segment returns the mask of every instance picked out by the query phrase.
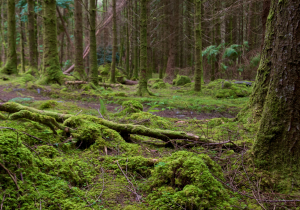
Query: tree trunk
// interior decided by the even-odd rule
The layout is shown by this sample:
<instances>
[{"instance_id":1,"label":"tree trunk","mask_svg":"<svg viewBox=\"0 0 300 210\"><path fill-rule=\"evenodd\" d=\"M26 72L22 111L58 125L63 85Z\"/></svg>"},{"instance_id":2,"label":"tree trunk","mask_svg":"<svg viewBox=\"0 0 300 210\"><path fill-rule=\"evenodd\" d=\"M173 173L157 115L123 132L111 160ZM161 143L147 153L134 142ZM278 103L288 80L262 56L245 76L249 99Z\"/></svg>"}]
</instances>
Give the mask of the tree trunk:
<instances>
[{"instance_id":1,"label":"tree trunk","mask_svg":"<svg viewBox=\"0 0 300 210\"><path fill-rule=\"evenodd\" d=\"M23 21L22 21L20 17L20 33L21 37L20 37L21 53L21 72L24 73L25 73L25 38L24 31L25 29Z\"/></svg>"},{"instance_id":2,"label":"tree trunk","mask_svg":"<svg viewBox=\"0 0 300 210\"><path fill-rule=\"evenodd\" d=\"M140 12L140 70L140 75L139 84L138 95L141 96L149 95L151 93L148 91L147 84L147 8L148 0L141 0L140 5L141 5Z\"/></svg>"},{"instance_id":3,"label":"tree trunk","mask_svg":"<svg viewBox=\"0 0 300 210\"><path fill-rule=\"evenodd\" d=\"M36 75L38 72L38 66L36 58L38 57L36 55L37 51L36 40L35 21L34 2L34 0L27 0L28 8L28 32L29 36L28 40L29 44L29 71L32 75Z\"/></svg>"},{"instance_id":4,"label":"tree trunk","mask_svg":"<svg viewBox=\"0 0 300 210\"><path fill-rule=\"evenodd\" d=\"M173 19L175 18L173 14L172 6L170 4L168 7L169 18L168 16L169 22L168 20L169 30L169 35L168 33L169 39L169 45L168 58L166 70L166 74L169 76L173 76L174 74L175 65L176 47L176 36L175 38L176 30L176 21ZM174 8L178 7L178 5L174 5ZM170 0L169 1L168 3L170 3Z\"/></svg>"},{"instance_id":5,"label":"tree trunk","mask_svg":"<svg viewBox=\"0 0 300 210\"><path fill-rule=\"evenodd\" d=\"M134 45L135 43L134 52L134 68L133 79L136 80L138 79L138 71L139 69L138 62L139 64L138 59L139 61L138 54L138 14L137 16L138 12L138 2L139 1L135 0L135 12L134 16L135 16L134 20L135 28L136 28L134 34Z\"/></svg>"},{"instance_id":6,"label":"tree trunk","mask_svg":"<svg viewBox=\"0 0 300 210\"><path fill-rule=\"evenodd\" d=\"M75 50L75 71L78 75L80 79L85 80L86 76L84 69L83 59L82 54L83 56L83 20L81 0L75 0L74 3L75 13L74 11L75 21L75 31L74 36L76 45Z\"/></svg>"},{"instance_id":7,"label":"tree trunk","mask_svg":"<svg viewBox=\"0 0 300 210\"><path fill-rule=\"evenodd\" d=\"M272 0L270 12L267 19L266 32L264 47L262 53L261 63L259 67L255 85L250 104L256 108L260 108L256 111L263 113L260 120L260 125L254 147L254 153L257 164L263 167L273 169L277 167L282 168L286 167L297 170L300 162L299 154L300 146L300 99L299 101L300 91L299 75L300 67L300 29L299 25L300 15L300 5L298 0L283 1L279 1ZM256 109L252 110L255 114Z\"/></svg>"},{"instance_id":8,"label":"tree trunk","mask_svg":"<svg viewBox=\"0 0 300 210\"><path fill-rule=\"evenodd\" d=\"M44 8L43 6L44 12L43 18L44 26L44 52L43 50L44 56L43 63L44 72L46 75L46 82L47 84L56 83L61 84L62 76L62 72L59 63L59 59L57 47L57 33L56 2L55 0L44 0L43 2Z\"/></svg>"},{"instance_id":9,"label":"tree trunk","mask_svg":"<svg viewBox=\"0 0 300 210\"><path fill-rule=\"evenodd\" d=\"M95 85L98 86L98 76L97 59L97 55L96 36L96 1L94 0L90 0L89 3L89 7L90 19L89 17L90 25L90 55L89 59L90 63L89 62L90 78L91 82Z\"/></svg>"},{"instance_id":10,"label":"tree trunk","mask_svg":"<svg viewBox=\"0 0 300 210\"><path fill-rule=\"evenodd\" d=\"M263 33L262 32L263 36L261 48L263 47L265 36L266 25L267 19L270 9L271 0L264 0L263 8L262 17L261 16L262 21ZM262 52L262 49L261 50Z\"/></svg>"},{"instance_id":11,"label":"tree trunk","mask_svg":"<svg viewBox=\"0 0 300 210\"><path fill-rule=\"evenodd\" d=\"M116 83L116 77L115 72L116 66L116 62L117 44L117 21L116 4L116 0L113 0L113 46L112 57L111 72L110 83Z\"/></svg>"},{"instance_id":12,"label":"tree trunk","mask_svg":"<svg viewBox=\"0 0 300 210\"><path fill-rule=\"evenodd\" d=\"M17 67L17 63L16 44L16 28L15 9L15 0L7 0L7 25L8 49L8 53L5 66L1 69L1 73L10 75L11 74L17 74L18 72Z\"/></svg>"},{"instance_id":13,"label":"tree trunk","mask_svg":"<svg viewBox=\"0 0 300 210\"><path fill-rule=\"evenodd\" d=\"M201 0L195 0L195 24L195 68L195 86L194 90L197 91L201 91L201 86L203 70L202 55L202 43L201 24Z\"/></svg>"}]
</instances>

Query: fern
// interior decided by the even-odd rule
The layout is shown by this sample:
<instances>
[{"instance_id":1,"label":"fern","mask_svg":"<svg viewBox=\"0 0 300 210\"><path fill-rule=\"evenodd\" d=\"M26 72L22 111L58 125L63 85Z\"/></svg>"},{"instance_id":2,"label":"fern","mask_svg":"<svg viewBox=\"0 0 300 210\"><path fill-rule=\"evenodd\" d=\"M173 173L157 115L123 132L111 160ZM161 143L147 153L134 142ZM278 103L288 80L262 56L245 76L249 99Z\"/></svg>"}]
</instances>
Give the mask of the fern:
<instances>
[{"instance_id":1,"label":"fern","mask_svg":"<svg viewBox=\"0 0 300 210\"><path fill-rule=\"evenodd\" d=\"M257 54L257 55L251 58L250 62L250 66L253 67L257 67L259 65L260 61L260 54Z\"/></svg>"},{"instance_id":2,"label":"fern","mask_svg":"<svg viewBox=\"0 0 300 210\"><path fill-rule=\"evenodd\" d=\"M213 61L217 61L217 55L220 54L221 51L225 44L223 43L218 46L214 45L209 46L202 52L202 56L204 57L206 56L208 60L208 63L211 63Z\"/></svg>"},{"instance_id":3,"label":"fern","mask_svg":"<svg viewBox=\"0 0 300 210\"><path fill-rule=\"evenodd\" d=\"M106 111L107 111L103 100L100 98L99 99L100 105L100 109L99 110L102 115L105 115Z\"/></svg>"},{"instance_id":4,"label":"fern","mask_svg":"<svg viewBox=\"0 0 300 210\"><path fill-rule=\"evenodd\" d=\"M234 45L232 45L229 47L225 49L225 51L223 55L223 59L228 58L232 60L233 60L237 59L239 55L240 55L242 51L241 52L242 45L232 44Z\"/></svg>"}]
</instances>

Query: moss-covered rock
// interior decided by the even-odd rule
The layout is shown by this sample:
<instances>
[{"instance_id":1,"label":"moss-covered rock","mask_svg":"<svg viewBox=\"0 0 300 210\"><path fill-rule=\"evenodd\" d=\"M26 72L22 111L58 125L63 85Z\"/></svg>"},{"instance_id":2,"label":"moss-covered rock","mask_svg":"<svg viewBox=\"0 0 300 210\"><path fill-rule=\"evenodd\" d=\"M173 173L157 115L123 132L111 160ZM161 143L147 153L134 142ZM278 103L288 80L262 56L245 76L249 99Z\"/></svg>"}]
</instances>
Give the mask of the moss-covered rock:
<instances>
[{"instance_id":1,"label":"moss-covered rock","mask_svg":"<svg viewBox=\"0 0 300 210\"><path fill-rule=\"evenodd\" d=\"M179 75L177 75L176 79L173 80L173 85L178 86L182 86L186 84L191 83L191 79L187 76Z\"/></svg>"},{"instance_id":2,"label":"moss-covered rock","mask_svg":"<svg viewBox=\"0 0 300 210\"><path fill-rule=\"evenodd\" d=\"M58 105L58 102L57 102L53 100L49 100L44 102L40 105L40 109L54 108L54 107Z\"/></svg>"},{"instance_id":3,"label":"moss-covered rock","mask_svg":"<svg viewBox=\"0 0 300 210\"><path fill-rule=\"evenodd\" d=\"M128 100L130 101L126 101L122 103L123 110L118 114L123 115L129 114L141 112L143 111L143 106L140 102L133 100Z\"/></svg>"},{"instance_id":4,"label":"moss-covered rock","mask_svg":"<svg viewBox=\"0 0 300 210\"><path fill-rule=\"evenodd\" d=\"M135 113L126 118L128 120L132 123L138 123L147 127L151 128L170 129L172 128L172 124L167 120L159 116L154 115L148 112L137 112L139 113Z\"/></svg>"},{"instance_id":5,"label":"moss-covered rock","mask_svg":"<svg viewBox=\"0 0 300 210\"><path fill-rule=\"evenodd\" d=\"M162 82L157 82L159 83L155 83L152 87L154 89L166 89L167 87L166 83Z\"/></svg>"},{"instance_id":6,"label":"moss-covered rock","mask_svg":"<svg viewBox=\"0 0 300 210\"><path fill-rule=\"evenodd\" d=\"M153 79L149 79L148 82L148 86L151 87L153 86L151 85L154 85L156 83L163 82L163 80L162 79L152 78Z\"/></svg>"},{"instance_id":7,"label":"moss-covered rock","mask_svg":"<svg viewBox=\"0 0 300 210\"><path fill-rule=\"evenodd\" d=\"M220 166L214 162L206 155L196 155L192 153L184 151L180 151L172 154L172 156L164 158L158 163L152 173L152 175L149 180L150 184L148 199L152 209L182 209L182 207L186 209L197 209L220 208L225 209L230 207L234 202L229 196L225 189L220 182L215 179L212 173L222 179L223 177Z\"/></svg>"}]
</instances>

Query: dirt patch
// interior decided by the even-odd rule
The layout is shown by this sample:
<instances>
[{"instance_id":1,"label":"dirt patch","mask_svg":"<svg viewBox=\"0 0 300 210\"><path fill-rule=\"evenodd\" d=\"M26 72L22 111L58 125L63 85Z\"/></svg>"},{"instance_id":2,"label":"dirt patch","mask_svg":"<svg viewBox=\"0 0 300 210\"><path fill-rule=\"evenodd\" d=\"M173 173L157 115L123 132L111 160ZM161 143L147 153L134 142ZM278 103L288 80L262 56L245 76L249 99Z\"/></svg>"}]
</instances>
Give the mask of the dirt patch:
<instances>
[{"instance_id":1,"label":"dirt patch","mask_svg":"<svg viewBox=\"0 0 300 210\"><path fill-rule=\"evenodd\" d=\"M198 120L208 119L225 117L226 118L233 118L236 116L231 114L225 113L214 112L210 113L201 113L193 111L185 110L163 110L165 111L156 112L152 114L162 117L170 118L187 119L192 119L196 118Z\"/></svg>"},{"instance_id":2,"label":"dirt patch","mask_svg":"<svg viewBox=\"0 0 300 210\"><path fill-rule=\"evenodd\" d=\"M7 85L3 86L0 86L0 100L4 102L6 102L14 98L20 97L24 98L29 97L27 98L32 98L35 100L48 100L51 98L43 96L41 93L42 90L39 89L35 90L29 90L25 88L20 88Z\"/></svg>"}]
</instances>

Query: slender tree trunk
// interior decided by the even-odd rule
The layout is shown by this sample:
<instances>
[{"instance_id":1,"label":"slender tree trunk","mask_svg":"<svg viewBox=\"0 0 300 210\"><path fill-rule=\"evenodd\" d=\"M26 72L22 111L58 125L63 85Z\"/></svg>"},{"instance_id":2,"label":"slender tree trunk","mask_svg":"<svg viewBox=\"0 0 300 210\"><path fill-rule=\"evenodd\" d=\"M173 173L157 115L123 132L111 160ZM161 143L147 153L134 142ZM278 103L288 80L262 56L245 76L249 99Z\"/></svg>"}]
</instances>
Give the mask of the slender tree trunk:
<instances>
[{"instance_id":1,"label":"slender tree trunk","mask_svg":"<svg viewBox=\"0 0 300 210\"><path fill-rule=\"evenodd\" d=\"M8 74L8 75L13 74L17 74L18 72L17 67L17 63L16 44L16 28L15 9L15 0L7 0L7 14L8 12L7 19L7 25L8 49L8 55L7 57L5 66L1 69L1 73Z\"/></svg>"},{"instance_id":2,"label":"slender tree trunk","mask_svg":"<svg viewBox=\"0 0 300 210\"><path fill-rule=\"evenodd\" d=\"M56 83L61 84L62 80L62 72L59 63L59 59L57 47L57 33L56 2L55 0L44 0L43 2L44 8L43 6L44 12L43 18L44 26L44 49L43 53L44 53L43 63L44 72L46 75L46 82L47 84Z\"/></svg>"},{"instance_id":3,"label":"slender tree trunk","mask_svg":"<svg viewBox=\"0 0 300 210\"><path fill-rule=\"evenodd\" d=\"M148 91L147 84L147 8L148 0L141 0L140 3L141 6L140 11L140 70L140 75L139 84L138 95L141 96L149 95L151 93Z\"/></svg>"},{"instance_id":4,"label":"slender tree trunk","mask_svg":"<svg viewBox=\"0 0 300 210\"><path fill-rule=\"evenodd\" d=\"M60 65L62 69L63 66L64 52L64 39L65 33L61 33L61 37L60 50Z\"/></svg>"},{"instance_id":5,"label":"slender tree trunk","mask_svg":"<svg viewBox=\"0 0 300 210\"><path fill-rule=\"evenodd\" d=\"M176 21L173 19L175 18L173 14L172 6L170 4L169 7L169 36L169 45L168 58L166 70L166 74L170 76L173 76L174 74L175 65L176 47L175 35L176 33ZM174 5L175 9L178 5Z\"/></svg>"},{"instance_id":6,"label":"slender tree trunk","mask_svg":"<svg viewBox=\"0 0 300 210\"><path fill-rule=\"evenodd\" d=\"M262 20L263 34L263 38L261 48L263 47L265 36L266 25L267 19L270 9L271 0L264 0L263 9L261 20ZM261 50L262 52L262 49Z\"/></svg>"},{"instance_id":7,"label":"slender tree trunk","mask_svg":"<svg viewBox=\"0 0 300 210\"><path fill-rule=\"evenodd\" d=\"M36 53L37 53L36 37L37 35L35 29L35 19L34 4L34 0L27 0L28 10L28 31L29 37L28 35L29 49L29 71L32 75L36 75L38 72L38 68L37 57Z\"/></svg>"},{"instance_id":8,"label":"slender tree trunk","mask_svg":"<svg viewBox=\"0 0 300 210\"><path fill-rule=\"evenodd\" d=\"M138 15L135 14L138 14L138 0L135 0L135 13L134 17L135 23L134 21L135 26L134 39L135 48L134 46L134 68L133 79L136 80L138 79L138 73L139 67L138 62L139 64L138 59L139 61L138 52Z\"/></svg>"},{"instance_id":9,"label":"slender tree trunk","mask_svg":"<svg viewBox=\"0 0 300 210\"><path fill-rule=\"evenodd\" d=\"M300 15L300 5L298 0L280 1L272 0L270 12L267 19L265 42L260 65L255 85L255 90L251 97L251 101L260 101L264 98L263 102L260 107L262 115L259 128L253 150L257 165L270 169L285 168L298 171L300 160L299 156L300 144L300 99L299 101L300 91L299 75L300 69L300 29L299 25ZM262 95L258 94L257 88L261 89Z\"/></svg>"},{"instance_id":10,"label":"slender tree trunk","mask_svg":"<svg viewBox=\"0 0 300 210\"><path fill-rule=\"evenodd\" d=\"M75 50L75 71L78 75L80 79L84 80L86 79L86 75L84 70L83 57L82 58L83 52L83 18L82 9L81 0L75 0L74 3L75 13L74 11L75 21L75 31L74 36L76 45Z\"/></svg>"},{"instance_id":11,"label":"slender tree trunk","mask_svg":"<svg viewBox=\"0 0 300 210\"><path fill-rule=\"evenodd\" d=\"M2 56L3 58L2 54L3 56L2 52L3 44L2 45L3 40L2 25L2 12L3 4L3 0L0 0L0 70L2 66Z\"/></svg>"},{"instance_id":12,"label":"slender tree trunk","mask_svg":"<svg viewBox=\"0 0 300 210\"><path fill-rule=\"evenodd\" d=\"M195 0L195 27L194 25L195 29L195 86L194 90L197 91L201 91L201 85L203 72L202 53L202 43L201 24L201 0Z\"/></svg>"},{"instance_id":13,"label":"slender tree trunk","mask_svg":"<svg viewBox=\"0 0 300 210\"><path fill-rule=\"evenodd\" d=\"M117 44L117 23L116 4L116 0L113 0L113 46L112 59L111 72L110 83L116 83L115 70L116 66L116 62Z\"/></svg>"},{"instance_id":14,"label":"slender tree trunk","mask_svg":"<svg viewBox=\"0 0 300 210\"><path fill-rule=\"evenodd\" d=\"M90 25L90 62L89 69L91 74L90 75L90 79L93 84L97 86L99 85L98 82L99 81L98 76L97 59L97 55L96 36L96 0L90 0L89 3L89 7L90 19L89 17Z\"/></svg>"},{"instance_id":15,"label":"slender tree trunk","mask_svg":"<svg viewBox=\"0 0 300 210\"><path fill-rule=\"evenodd\" d=\"M24 31L25 29L24 24L21 19L20 17L20 33L21 37L20 37L21 53L21 72L24 73L25 73L25 38Z\"/></svg>"},{"instance_id":16,"label":"slender tree trunk","mask_svg":"<svg viewBox=\"0 0 300 210\"><path fill-rule=\"evenodd\" d=\"M125 28L126 26L126 59L125 70L128 76L130 76L130 71L129 73L130 69L129 70L130 63L129 65L130 59L129 60L130 56L130 49L129 32L129 7L127 7L126 12L127 13L125 13L127 17L126 18L127 20ZM130 4L130 2L127 3Z\"/></svg>"},{"instance_id":17,"label":"slender tree trunk","mask_svg":"<svg viewBox=\"0 0 300 210\"><path fill-rule=\"evenodd\" d=\"M90 30L86 28L84 31L85 41L84 40L85 44L85 48L86 47L88 46L90 42L89 43ZM88 78L89 76L89 55L87 55L85 59L85 72ZM90 22L89 24L89 13L90 12L86 11L85 12L84 22L85 26L89 26ZM89 0L84 0L85 7L88 8L89 8Z\"/></svg>"}]
</instances>

